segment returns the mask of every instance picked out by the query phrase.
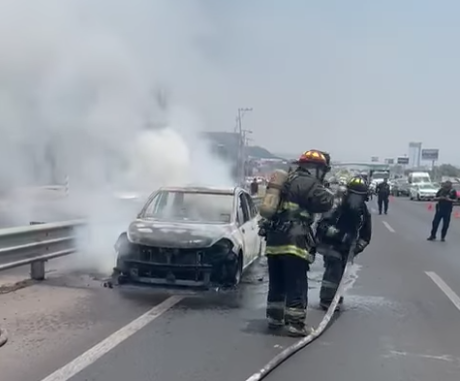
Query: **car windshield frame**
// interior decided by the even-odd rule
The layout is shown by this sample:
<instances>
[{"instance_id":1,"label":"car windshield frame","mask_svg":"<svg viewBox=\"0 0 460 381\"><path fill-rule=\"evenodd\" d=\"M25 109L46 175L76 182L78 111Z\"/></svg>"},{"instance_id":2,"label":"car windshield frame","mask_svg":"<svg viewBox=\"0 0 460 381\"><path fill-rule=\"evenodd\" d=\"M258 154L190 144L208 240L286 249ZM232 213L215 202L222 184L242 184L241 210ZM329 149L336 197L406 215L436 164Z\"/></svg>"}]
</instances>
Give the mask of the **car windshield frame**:
<instances>
[{"instance_id":1,"label":"car windshield frame","mask_svg":"<svg viewBox=\"0 0 460 381\"><path fill-rule=\"evenodd\" d=\"M412 178L412 183L417 184L422 184L431 183L429 176L416 176Z\"/></svg>"},{"instance_id":2,"label":"car windshield frame","mask_svg":"<svg viewBox=\"0 0 460 381\"><path fill-rule=\"evenodd\" d=\"M387 173L373 173L372 176L373 179L376 180L382 180L389 177Z\"/></svg>"},{"instance_id":3,"label":"car windshield frame","mask_svg":"<svg viewBox=\"0 0 460 381\"><path fill-rule=\"evenodd\" d=\"M139 214L138 218L158 220L163 222L186 223L219 224L228 224L234 222L235 216L235 194L223 192L211 192L184 190L168 190L160 190L150 197ZM226 198L229 202L223 210L229 213L219 213L217 209L211 207L214 205L223 205L222 203ZM189 205L185 207L179 207L177 203L185 204ZM211 200L211 198L220 198L217 202ZM210 198L203 202L202 198ZM216 215L212 214L215 209ZM194 201L189 199L195 198Z\"/></svg>"}]
</instances>

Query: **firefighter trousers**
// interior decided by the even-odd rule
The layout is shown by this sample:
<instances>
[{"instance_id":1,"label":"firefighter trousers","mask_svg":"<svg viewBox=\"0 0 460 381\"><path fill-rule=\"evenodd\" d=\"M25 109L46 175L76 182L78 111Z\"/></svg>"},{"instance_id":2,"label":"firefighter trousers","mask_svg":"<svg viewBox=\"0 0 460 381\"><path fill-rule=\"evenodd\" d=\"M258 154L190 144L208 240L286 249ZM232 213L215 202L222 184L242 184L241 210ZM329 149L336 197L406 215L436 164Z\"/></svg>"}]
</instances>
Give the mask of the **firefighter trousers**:
<instances>
[{"instance_id":1,"label":"firefighter trousers","mask_svg":"<svg viewBox=\"0 0 460 381\"><path fill-rule=\"evenodd\" d=\"M323 276L320 292L320 299L322 303L328 303L332 302L344 273L346 265L346 257L338 253L337 252L337 256L324 256L324 264L325 270Z\"/></svg>"},{"instance_id":2,"label":"firefighter trousers","mask_svg":"<svg viewBox=\"0 0 460 381\"><path fill-rule=\"evenodd\" d=\"M288 254L279 254L275 255L267 255L269 280L266 317L278 321L283 321L287 324L302 328L305 326L306 313L308 298L308 281L307 274L309 267L308 261L296 255Z\"/></svg>"}]
</instances>

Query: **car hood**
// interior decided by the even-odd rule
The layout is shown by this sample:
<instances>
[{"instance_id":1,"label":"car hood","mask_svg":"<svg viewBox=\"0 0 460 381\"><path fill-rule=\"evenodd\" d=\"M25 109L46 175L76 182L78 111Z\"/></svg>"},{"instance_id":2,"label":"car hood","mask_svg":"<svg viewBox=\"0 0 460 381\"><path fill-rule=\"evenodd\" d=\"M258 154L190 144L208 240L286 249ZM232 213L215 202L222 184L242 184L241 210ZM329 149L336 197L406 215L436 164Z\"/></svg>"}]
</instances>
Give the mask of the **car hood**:
<instances>
[{"instance_id":1,"label":"car hood","mask_svg":"<svg viewBox=\"0 0 460 381\"><path fill-rule=\"evenodd\" d=\"M199 248L210 247L219 240L224 237L233 241L232 233L237 229L230 224L207 224L157 221L153 220L138 219L131 223L127 232L128 238L130 242L143 245L170 248Z\"/></svg>"}]
</instances>

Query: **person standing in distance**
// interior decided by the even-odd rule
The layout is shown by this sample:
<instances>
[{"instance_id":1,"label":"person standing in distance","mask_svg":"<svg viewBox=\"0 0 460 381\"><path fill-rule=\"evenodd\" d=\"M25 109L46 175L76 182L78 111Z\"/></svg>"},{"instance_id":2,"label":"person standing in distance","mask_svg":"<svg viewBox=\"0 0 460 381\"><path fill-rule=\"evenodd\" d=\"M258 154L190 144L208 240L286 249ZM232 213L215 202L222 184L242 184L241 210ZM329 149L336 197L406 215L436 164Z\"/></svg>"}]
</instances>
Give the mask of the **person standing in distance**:
<instances>
[{"instance_id":1,"label":"person standing in distance","mask_svg":"<svg viewBox=\"0 0 460 381\"><path fill-rule=\"evenodd\" d=\"M377 185L376 189L378 206L380 216L382 213L382 208L383 206L384 215L388 213L389 200L390 192L390 186L388 183L388 179L384 178L383 182Z\"/></svg>"},{"instance_id":2,"label":"person standing in distance","mask_svg":"<svg viewBox=\"0 0 460 381\"><path fill-rule=\"evenodd\" d=\"M330 156L326 153L316 150L308 150L295 163L298 167L290 172L282 188L280 200L276 211L270 219L264 222L263 234L266 238L266 251L269 279L266 314L269 329L278 329L285 326L290 336L306 336L312 332L306 323L308 292L308 284L307 273L309 266L315 260L316 248L312 228L314 220L314 214L327 212L333 207L334 199L334 194L323 185L324 177L330 170Z\"/></svg>"},{"instance_id":3,"label":"person standing in distance","mask_svg":"<svg viewBox=\"0 0 460 381\"><path fill-rule=\"evenodd\" d=\"M452 184L450 181L446 181L438 191L434 200L437 201L434 217L432 223L432 228L431 233L427 240L432 241L436 240L436 236L439 225L442 219L443 224L441 231L441 241L444 242L450 224L451 216L453 209L453 205L457 198L456 190L452 188Z\"/></svg>"},{"instance_id":4,"label":"person standing in distance","mask_svg":"<svg viewBox=\"0 0 460 381\"><path fill-rule=\"evenodd\" d=\"M256 196L258 194L259 190L259 185L257 180L258 179L254 177L253 180L250 185L250 192L252 196Z\"/></svg>"}]
</instances>

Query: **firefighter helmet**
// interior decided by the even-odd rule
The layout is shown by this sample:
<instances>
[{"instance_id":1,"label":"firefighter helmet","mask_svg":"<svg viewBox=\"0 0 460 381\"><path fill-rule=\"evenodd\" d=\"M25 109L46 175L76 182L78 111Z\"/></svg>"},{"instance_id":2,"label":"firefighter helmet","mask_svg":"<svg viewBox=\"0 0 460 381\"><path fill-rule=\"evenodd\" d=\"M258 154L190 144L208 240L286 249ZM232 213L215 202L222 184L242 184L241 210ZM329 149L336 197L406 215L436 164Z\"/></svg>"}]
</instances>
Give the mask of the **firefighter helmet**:
<instances>
[{"instance_id":1,"label":"firefighter helmet","mask_svg":"<svg viewBox=\"0 0 460 381\"><path fill-rule=\"evenodd\" d=\"M305 152L298 158L297 164L312 164L321 167L329 167L329 163L330 159L328 154L322 152L317 150L309 150Z\"/></svg>"},{"instance_id":2,"label":"firefighter helmet","mask_svg":"<svg viewBox=\"0 0 460 381\"><path fill-rule=\"evenodd\" d=\"M351 193L361 194L366 195L368 194L368 186L366 182L362 177L358 176L354 177L353 177L348 181L347 186L347 190Z\"/></svg>"}]
</instances>

